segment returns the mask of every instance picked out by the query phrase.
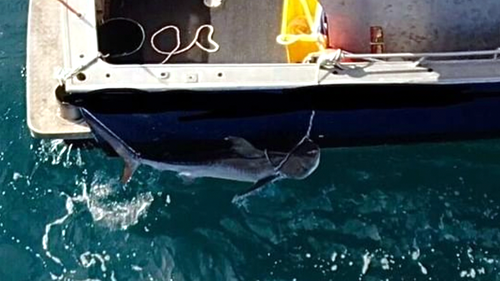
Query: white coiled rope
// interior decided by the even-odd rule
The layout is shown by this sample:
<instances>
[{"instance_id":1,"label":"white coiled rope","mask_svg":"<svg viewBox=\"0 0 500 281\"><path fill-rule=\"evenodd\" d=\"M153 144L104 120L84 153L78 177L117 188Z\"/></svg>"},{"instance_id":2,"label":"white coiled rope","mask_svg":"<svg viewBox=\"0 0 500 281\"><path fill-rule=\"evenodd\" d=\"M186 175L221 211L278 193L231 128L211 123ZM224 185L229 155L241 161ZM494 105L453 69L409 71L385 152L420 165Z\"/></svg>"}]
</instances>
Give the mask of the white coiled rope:
<instances>
[{"instance_id":1,"label":"white coiled rope","mask_svg":"<svg viewBox=\"0 0 500 281\"><path fill-rule=\"evenodd\" d=\"M173 25L169 25L164 27L160 29L152 35L151 40L151 46L157 53L168 56L160 63L162 64L166 63L172 56L181 54L188 51L196 45L197 46L204 51L210 53L214 53L218 51L220 47L218 43L213 40L214 28L212 25L206 24L199 27L196 32L195 36L192 42L186 47L181 49L181 43L180 30L177 26ZM155 42L155 38L160 34L165 31L170 29L174 30L176 35L176 46L170 51L165 51L161 50L156 46ZM207 48L200 43L198 41L201 31L206 28L208 30L208 34L207 38L211 48Z\"/></svg>"}]
</instances>

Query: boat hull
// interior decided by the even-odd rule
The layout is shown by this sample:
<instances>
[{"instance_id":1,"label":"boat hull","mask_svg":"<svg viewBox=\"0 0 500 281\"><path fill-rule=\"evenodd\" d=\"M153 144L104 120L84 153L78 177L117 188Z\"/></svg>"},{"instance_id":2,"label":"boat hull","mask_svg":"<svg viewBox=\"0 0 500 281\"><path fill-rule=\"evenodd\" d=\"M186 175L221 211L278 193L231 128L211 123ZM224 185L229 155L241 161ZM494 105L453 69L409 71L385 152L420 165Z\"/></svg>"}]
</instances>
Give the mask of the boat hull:
<instances>
[{"instance_id":1,"label":"boat hull","mask_svg":"<svg viewBox=\"0 0 500 281\"><path fill-rule=\"evenodd\" d=\"M129 89L109 90L78 97L72 96L74 104L88 109L121 139L143 154L174 159L184 153L195 153L227 147L224 138L234 136L245 138L257 147L263 149L286 150L292 147L307 133L312 112L314 113L310 137L323 148L366 145L397 144L413 142L439 142L500 137L500 93L498 84L460 86L415 86L410 88L397 85L378 87L361 86L323 87L261 92L193 92L147 93Z\"/></svg>"}]
</instances>

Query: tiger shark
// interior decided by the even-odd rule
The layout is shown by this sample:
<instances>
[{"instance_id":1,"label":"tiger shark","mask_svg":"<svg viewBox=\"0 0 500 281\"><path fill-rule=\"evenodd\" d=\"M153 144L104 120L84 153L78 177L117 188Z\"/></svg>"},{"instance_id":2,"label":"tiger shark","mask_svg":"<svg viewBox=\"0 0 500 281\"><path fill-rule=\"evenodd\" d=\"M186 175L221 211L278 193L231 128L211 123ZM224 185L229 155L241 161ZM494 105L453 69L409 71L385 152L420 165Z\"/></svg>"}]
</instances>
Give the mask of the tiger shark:
<instances>
[{"instance_id":1,"label":"tiger shark","mask_svg":"<svg viewBox=\"0 0 500 281\"><path fill-rule=\"evenodd\" d=\"M200 157L199 161L188 161L184 162L174 161L162 161L144 158L90 112L82 107L82 112L86 122L90 127L95 137L99 137L109 144L114 151L123 159L125 164L122 179L123 184L129 182L136 169L141 165L146 165L161 171L172 171L178 173L181 177L193 179L206 177L254 183L249 189L236 195L233 201L250 195L272 182L283 179L303 180L312 174L318 166L320 161L320 148L309 137L310 128L305 136L288 152L283 152L260 150L243 138L232 136L225 137L225 141L229 142L230 151L208 160Z\"/></svg>"}]
</instances>

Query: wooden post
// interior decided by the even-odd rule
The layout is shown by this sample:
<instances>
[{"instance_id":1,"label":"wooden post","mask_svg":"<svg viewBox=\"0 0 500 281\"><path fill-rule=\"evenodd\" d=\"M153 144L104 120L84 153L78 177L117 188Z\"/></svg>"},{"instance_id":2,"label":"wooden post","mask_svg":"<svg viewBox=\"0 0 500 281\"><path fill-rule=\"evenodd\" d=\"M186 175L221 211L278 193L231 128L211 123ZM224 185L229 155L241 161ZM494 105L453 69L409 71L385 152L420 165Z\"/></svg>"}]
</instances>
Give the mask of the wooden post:
<instances>
[{"instance_id":1,"label":"wooden post","mask_svg":"<svg viewBox=\"0 0 500 281\"><path fill-rule=\"evenodd\" d=\"M378 26L371 26L370 29L370 45L371 53L384 53L384 36L382 27Z\"/></svg>"}]
</instances>

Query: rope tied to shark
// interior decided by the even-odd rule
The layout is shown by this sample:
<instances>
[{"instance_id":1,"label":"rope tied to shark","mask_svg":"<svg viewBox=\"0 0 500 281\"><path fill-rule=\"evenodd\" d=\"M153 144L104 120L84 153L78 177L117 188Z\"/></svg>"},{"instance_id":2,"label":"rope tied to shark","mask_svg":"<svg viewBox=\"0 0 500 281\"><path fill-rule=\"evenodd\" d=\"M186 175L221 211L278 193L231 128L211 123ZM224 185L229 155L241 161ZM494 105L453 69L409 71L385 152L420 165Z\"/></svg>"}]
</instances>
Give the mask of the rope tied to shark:
<instances>
[{"instance_id":1,"label":"rope tied to shark","mask_svg":"<svg viewBox=\"0 0 500 281\"><path fill-rule=\"evenodd\" d=\"M275 167L275 171L278 172L282 169L283 165L287 162L292 154L293 151L295 150L307 140L310 140L310 136L314 120L315 115L315 111L313 110L311 113L309 121L309 125L307 131L305 135L292 149L280 163ZM267 154L267 149L266 152Z\"/></svg>"},{"instance_id":2,"label":"rope tied to shark","mask_svg":"<svg viewBox=\"0 0 500 281\"><path fill-rule=\"evenodd\" d=\"M210 53L214 53L218 51L220 47L218 43L214 41L213 37L214 31L214 27L208 24L204 24L197 29L194 39L185 48L181 49L181 43L180 30L177 26L173 25L169 25L162 28L155 32L152 36L150 42L153 49L157 52L157 53L168 56L160 63L163 64L170 60L172 56L181 54L190 50L196 45L197 46L204 51ZM174 30L176 38L176 46L170 51L166 51L160 50L157 46L155 42L156 37L162 33L170 29ZM204 29L208 29L208 34L207 39L212 48L208 48L204 46L198 42L201 33Z\"/></svg>"},{"instance_id":3,"label":"rope tied to shark","mask_svg":"<svg viewBox=\"0 0 500 281\"><path fill-rule=\"evenodd\" d=\"M294 174L293 178L298 179L304 179L314 172L319 164L320 153L320 149L310 138L316 111L314 109L310 115L308 127L305 135L283 158L276 166L274 164L267 150L264 151L265 156L270 164L274 166L274 173L257 181L252 187L237 195L232 199L233 203L239 202L250 195L261 190L264 186L277 180L290 177L289 172ZM303 166L302 160L297 163L292 163L291 158L296 156L294 154L298 154L305 158L310 158L309 165Z\"/></svg>"}]
</instances>

